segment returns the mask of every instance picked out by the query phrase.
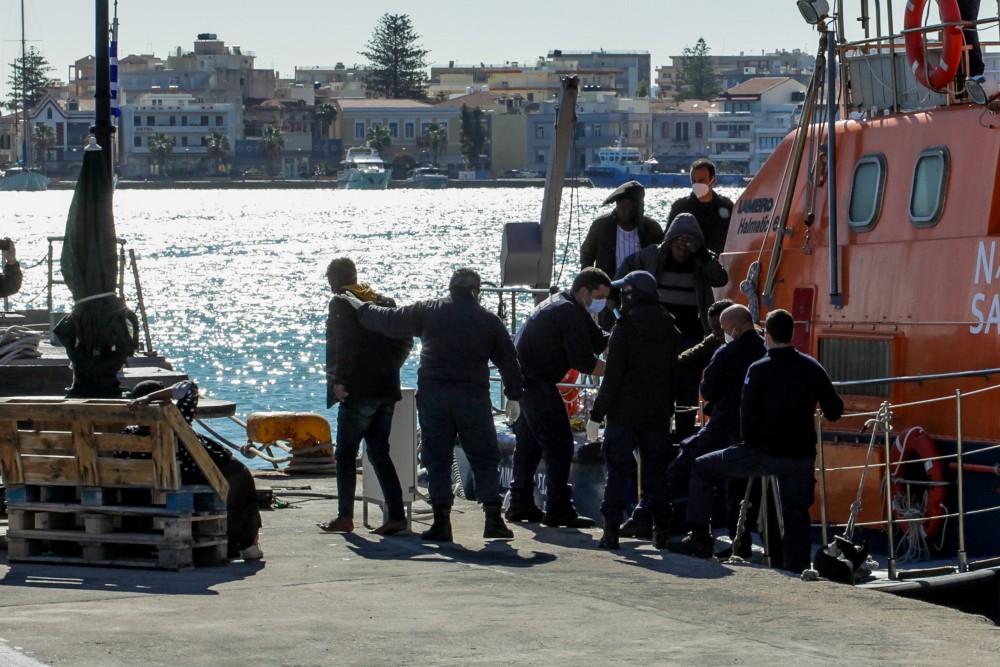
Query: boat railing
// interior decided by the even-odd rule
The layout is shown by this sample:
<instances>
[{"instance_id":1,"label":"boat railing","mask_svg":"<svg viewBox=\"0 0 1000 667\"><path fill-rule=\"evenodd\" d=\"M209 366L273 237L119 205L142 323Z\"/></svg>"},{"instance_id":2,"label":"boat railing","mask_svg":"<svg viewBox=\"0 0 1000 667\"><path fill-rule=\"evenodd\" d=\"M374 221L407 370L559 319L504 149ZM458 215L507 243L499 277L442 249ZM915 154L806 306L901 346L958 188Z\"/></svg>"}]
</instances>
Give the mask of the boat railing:
<instances>
[{"instance_id":1,"label":"boat railing","mask_svg":"<svg viewBox=\"0 0 1000 667\"><path fill-rule=\"evenodd\" d=\"M1000 503L970 509L966 508L966 472L1000 474L1000 462L994 466L964 463L966 458L1000 450L1000 443L971 447L964 440L962 411L965 399L1000 390L1000 384L968 391L956 389L954 393L906 403L883 402L877 411L847 414L843 417L868 418L865 429L872 428L868 456L864 465L826 466L821 410L816 412L818 465L817 469L820 491L820 520L823 544L828 544L830 530L842 529L847 536L856 528L880 529L886 531L888 548L888 577L894 580L935 573L964 572L999 565L1000 557L970 562L967 553L966 522L969 517L1000 511ZM924 409L929 405L954 401L955 419L955 453L905 459L904 445L899 442L893 443L893 419L901 412ZM881 465L882 470L880 519L856 522L861 505L860 489L847 523L828 522L828 477L837 474L856 475L861 470L863 486L865 470ZM944 546L944 529L948 521L956 521L958 546L954 566L929 570L900 570L897 565L931 554L924 526L931 520L943 522L938 550ZM990 377L1000 372L993 369L833 383L840 388L875 383L921 382L970 377ZM909 507L921 510L904 512L911 487L929 496L931 488L952 485L956 486L956 506L953 512L943 504L931 516L928 499ZM955 480L909 480L904 477L906 467L918 466L928 470L939 464L955 471ZM877 447L885 460L880 464L871 463L871 455ZM897 498L893 488L901 485L906 488L906 497ZM906 552L899 557L896 532L903 534L898 545L906 547ZM898 454L898 460L894 460L894 449Z\"/></svg>"}]
</instances>

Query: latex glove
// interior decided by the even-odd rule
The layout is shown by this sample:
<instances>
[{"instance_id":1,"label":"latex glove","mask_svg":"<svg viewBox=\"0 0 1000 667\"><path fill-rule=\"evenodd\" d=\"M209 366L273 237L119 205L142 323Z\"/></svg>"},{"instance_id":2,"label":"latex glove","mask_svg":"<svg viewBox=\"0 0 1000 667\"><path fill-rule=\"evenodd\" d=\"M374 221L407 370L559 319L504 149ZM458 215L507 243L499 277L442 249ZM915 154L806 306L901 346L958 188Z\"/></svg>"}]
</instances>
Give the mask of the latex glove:
<instances>
[{"instance_id":1,"label":"latex glove","mask_svg":"<svg viewBox=\"0 0 1000 667\"><path fill-rule=\"evenodd\" d=\"M596 421L592 420L588 420L586 428L586 435L588 442L593 442L598 440L599 434L600 423Z\"/></svg>"},{"instance_id":2,"label":"latex glove","mask_svg":"<svg viewBox=\"0 0 1000 667\"><path fill-rule=\"evenodd\" d=\"M507 423L512 424L517 421L521 413L519 401L513 400L508 400L507 402L505 411Z\"/></svg>"},{"instance_id":3,"label":"latex glove","mask_svg":"<svg viewBox=\"0 0 1000 667\"><path fill-rule=\"evenodd\" d=\"M352 293L348 292L343 293L335 295L335 298L345 301L350 305L356 310L359 309L363 302L359 299Z\"/></svg>"}]
</instances>

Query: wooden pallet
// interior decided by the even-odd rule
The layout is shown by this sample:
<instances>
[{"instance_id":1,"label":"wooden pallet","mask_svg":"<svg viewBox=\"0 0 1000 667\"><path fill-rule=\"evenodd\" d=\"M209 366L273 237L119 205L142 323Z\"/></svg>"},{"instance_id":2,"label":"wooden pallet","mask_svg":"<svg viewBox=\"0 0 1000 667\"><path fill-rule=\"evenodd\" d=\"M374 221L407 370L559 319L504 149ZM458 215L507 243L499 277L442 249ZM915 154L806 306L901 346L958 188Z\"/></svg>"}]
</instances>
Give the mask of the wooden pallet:
<instances>
[{"instance_id":1,"label":"wooden pallet","mask_svg":"<svg viewBox=\"0 0 1000 667\"><path fill-rule=\"evenodd\" d=\"M228 484L193 432L170 403L144 406L133 416L122 401L33 401L29 399L0 399L0 467L4 479L9 520L7 557L12 561L189 569L196 562L224 562L227 556L226 507ZM175 453L183 445L208 479L209 485L182 485ZM122 429L131 423L150 427L147 435L123 434Z\"/></svg>"}]
</instances>

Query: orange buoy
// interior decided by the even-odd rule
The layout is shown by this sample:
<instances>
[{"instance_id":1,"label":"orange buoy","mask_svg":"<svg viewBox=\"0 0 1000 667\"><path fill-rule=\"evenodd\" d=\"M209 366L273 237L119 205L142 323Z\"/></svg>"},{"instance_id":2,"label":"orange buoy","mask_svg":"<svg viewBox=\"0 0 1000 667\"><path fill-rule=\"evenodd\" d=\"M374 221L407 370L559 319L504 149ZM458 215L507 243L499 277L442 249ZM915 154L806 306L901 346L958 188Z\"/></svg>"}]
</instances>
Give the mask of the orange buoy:
<instances>
[{"instance_id":1,"label":"orange buoy","mask_svg":"<svg viewBox=\"0 0 1000 667\"><path fill-rule=\"evenodd\" d=\"M922 16L926 0L911 0L907 3L904 18L904 29L908 31L905 35L905 48L908 62L916 80L927 89L940 90L946 87L956 75L962 56L964 41L962 29L954 25L943 28L943 40L941 57L938 64L933 69L929 69L926 60L926 40L923 32L918 31L922 26ZM952 23L962 21L957 0L937 0L941 23Z\"/></svg>"}]
</instances>

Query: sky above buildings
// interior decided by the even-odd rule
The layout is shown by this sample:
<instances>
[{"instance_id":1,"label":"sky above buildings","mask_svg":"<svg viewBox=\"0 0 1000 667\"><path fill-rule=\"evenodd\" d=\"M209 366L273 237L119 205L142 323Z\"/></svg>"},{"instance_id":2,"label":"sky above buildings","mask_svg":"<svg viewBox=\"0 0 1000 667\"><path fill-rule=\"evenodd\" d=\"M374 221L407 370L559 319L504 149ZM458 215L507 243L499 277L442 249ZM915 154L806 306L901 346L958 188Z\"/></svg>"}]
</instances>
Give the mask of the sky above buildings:
<instances>
[{"instance_id":1,"label":"sky above buildings","mask_svg":"<svg viewBox=\"0 0 1000 667\"><path fill-rule=\"evenodd\" d=\"M189 52L198 33L214 33L229 46L238 45L257 56L256 67L277 70L283 78L292 76L295 67L363 64L362 51L380 17L386 13L409 15L432 64L503 64L507 62L532 63L552 50L626 50L649 51L654 69L703 37L714 55L799 48L813 54L817 44L817 34L802 21L793 0L618 0L503 0L491 3L466 0L403 1L291 0L169 0L119 0L120 54L149 53L164 57L178 46ZM94 53L94 3L90 0L25 0L25 29L28 45L37 47L54 68L49 75L66 81L72 61ZM0 0L0 60L3 64L0 98L7 98L10 65L20 52L20 0Z\"/></svg>"}]
</instances>

